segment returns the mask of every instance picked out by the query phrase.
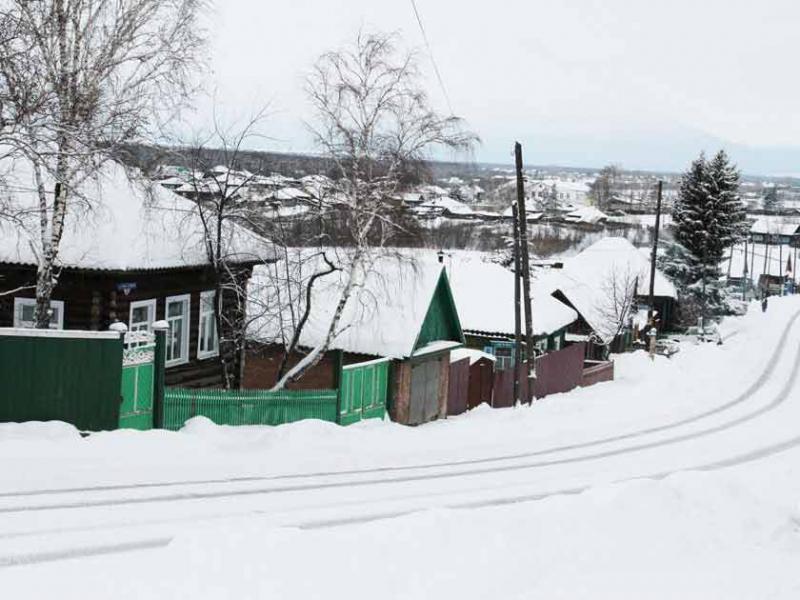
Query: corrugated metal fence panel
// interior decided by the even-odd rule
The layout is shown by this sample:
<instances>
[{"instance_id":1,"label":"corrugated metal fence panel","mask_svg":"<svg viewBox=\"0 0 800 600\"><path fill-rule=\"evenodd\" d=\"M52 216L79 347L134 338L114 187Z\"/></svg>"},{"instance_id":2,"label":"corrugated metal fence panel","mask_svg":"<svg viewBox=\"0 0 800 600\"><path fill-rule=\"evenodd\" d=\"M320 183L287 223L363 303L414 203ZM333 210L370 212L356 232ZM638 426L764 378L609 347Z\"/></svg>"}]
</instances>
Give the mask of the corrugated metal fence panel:
<instances>
[{"instance_id":1,"label":"corrugated metal fence panel","mask_svg":"<svg viewBox=\"0 0 800 600\"><path fill-rule=\"evenodd\" d=\"M305 419L320 419L336 423L337 390L285 390L278 392L272 392L265 390L241 390L237 391L166 388L164 396L163 415L163 428L173 430L179 430L187 420L196 416L204 416L221 425L279 425Z\"/></svg>"},{"instance_id":2,"label":"corrugated metal fence panel","mask_svg":"<svg viewBox=\"0 0 800 600\"><path fill-rule=\"evenodd\" d=\"M122 357L122 340L97 337L69 337L69 331L58 336L17 336L0 332L0 421L13 422L58 420L70 423L82 430L96 431L116 429L119 421Z\"/></svg>"},{"instance_id":3,"label":"corrugated metal fence panel","mask_svg":"<svg viewBox=\"0 0 800 600\"><path fill-rule=\"evenodd\" d=\"M381 418L385 417L388 392L389 366L391 362L384 360L346 366L342 371L340 382L340 395L339 424L346 425L368 418Z\"/></svg>"}]
</instances>

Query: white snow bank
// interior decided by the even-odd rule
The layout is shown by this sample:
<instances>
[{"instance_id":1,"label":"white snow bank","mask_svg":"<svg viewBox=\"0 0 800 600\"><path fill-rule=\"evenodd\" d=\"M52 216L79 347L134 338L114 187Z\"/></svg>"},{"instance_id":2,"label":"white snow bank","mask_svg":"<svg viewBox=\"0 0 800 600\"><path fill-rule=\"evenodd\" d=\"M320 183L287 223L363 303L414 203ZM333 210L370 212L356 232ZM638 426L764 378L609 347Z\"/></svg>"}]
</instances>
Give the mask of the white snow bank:
<instances>
[{"instance_id":1,"label":"white snow bank","mask_svg":"<svg viewBox=\"0 0 800 600\"><path fill-rule=\"evenodd\" d=\"M0 423L0 443L12 441L35 442L45 441L56 442L72 441L81 438L78 429L72 425L59 421L50 421L44 422L33 421L21 423Z\"/></svg>"}]
</instances>

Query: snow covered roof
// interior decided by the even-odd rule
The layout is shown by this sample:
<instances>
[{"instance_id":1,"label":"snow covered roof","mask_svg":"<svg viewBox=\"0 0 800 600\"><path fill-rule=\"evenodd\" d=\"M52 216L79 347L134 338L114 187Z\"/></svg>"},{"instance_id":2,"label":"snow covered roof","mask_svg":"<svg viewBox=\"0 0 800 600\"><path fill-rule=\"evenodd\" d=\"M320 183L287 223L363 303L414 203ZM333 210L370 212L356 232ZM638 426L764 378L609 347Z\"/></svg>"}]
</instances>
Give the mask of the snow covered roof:
<instances>
[{"instance_id":1,"label":"snow covered roof","mask_svg":"<svg viewBox=\"0 0 800 600\"><path fill-rule=\"evenodd\" d=\"M527 211L526 219L528 222L533 221L537 221L542 218L544 213L540 212L535 212ZM502 216L509 218L513 217L513 208L514 207L510 206L502 212Z\"/></svg>"},{"instance_id":2,"label":"snow covered roof","mask_svg":"<svg viewBox=\"0 0 800 600\"><path fill-rule=\"evenodd\" d=\"M444 196L448 196L449 192L448 190L440 186L434 185L426 185L419 188L420 192L429 197Z\"/></svg>"},{"instance_id":3,"label":"snow covered roof","mask_svg":"<svg viewBox=\"0 0 800 600\"><path fill-rule=\"evenodd\" d=\"M595 224L600 222L609 218L605 213L594 207L588 206L582 206L574 209L565 216L565 220L578 223L584 223Z\"/></svg>"},{"instance_id":4,"label":"snow covered roof","mask_svg":"<svg viewBox=\"0 0 800 600\"><path fill-rule=\"evenodd\" d=\"M617 278L617 284L624 287L624 280L634 279L637 284L637 295L643 296L649 294L649 277L650 263L648 257L636 248L626 238L610 237L598 241L574 257L564 260L564 268L546 271L533 285L538 294L561 292L577 310L596 333L607 342L613 338L613 332L609 330L606 313L609 309L612 279ZM655 283L655 295L676 298L676 292L673 284L660 272L656 270Z\"/></svg>"},{"instance_id":5,"label":"snow covered roof","mask_svg":"<svg viewBox=\"0 0 800 600\"><path fill-rule=\"evenodd\" d=\"M754 222L749 231L755 234L790 236L795 235L800 227L800 223L796 222L780 221L765 218L761 218Z\"/></svg>"},{"instance_id":6,"label":"snow covered roof","mask_svg":"<svg viewBox=\"0 0 800 600\"><path fill-rule=\"evenodd\" d=\"M420 192L405 192L400 195L400 199L404 202L414 204L423 202L424 200L423 194Z\"/></svg>"},{"instance_id":7,"label":"snow covered roof","mask_svg":"<svg viewBox=\"0 0 800 600\"><path fill-rule=\"evenodd\" d=\"M469 364L471 365L482 359L486 359L496 363L496 358L494 355L472 348L458 348L450 352L450 362L453 363L465 359L469 359Z\"/></svg>"},{"instance_id":8,"label":"snow covered roof","mask_svg":"<svg viewBox=\"0 0 800 600\"><path fill-rule=\"evenodd\" d=\"M109 162L102 169L97 178L84 181L69 205L59 255L59 265L70 268L109 270L140 270L176 268L208 264L202 225L193 202L157 184L143 181L131 181L120 164ZM24 159L7 159L0 167L4 175L4 184L0 186L0 194L16 207L29 210L22 217L22 225L0 221L0 262L35 265L41 250L37 210L37 197L31 165ZM222 251L239 262L255 262L272 258L271 244L244 228L227 222L229 245ZM46 182L47 189L53 189L53 182Z\"/></svg>"},{"instance_id":9,"label":"snow covered roof","mask_svg":"<svg viewBox=\"0 0 800 600\"><path fill-rule=\"evenodd\" d=\"M448 252L444 261L463 330L472 332L511 335L515 332L514 306L514 273L498 264L486 261L478 252ZM546 293L533 293L532 310L534 336L548 335L567 326L578 318L576 312ZM432 260L435 254L431 252L425 260Z\"/></svg>"},{"instance_id":10,"label":"snow covered roof","mask_svg":"<svg viewBox=\"0 0 800 600\"><path fill-rule=\"evenodd\" d=\"M331 348L348 352L395 358L409 357L414 353L418 337L443 271L442 265L431 261L414 261L410 256L382 251L374 257L368 269L358 269L357 285L346 304ZM304 287L285 283L286 261L281 260L273 265L256 266L249 288L250 306L248 312L253 318L247 334L250 339L268 343L279 342L287 331L292 332L298 308L305 307ZM346 281L344 271L337 271L316 280L312 290L312 308L299 340L301 346L311 348L320 346L327 332ZM297 249L290 252L288 264L293 280L306 280L315 273L327 270L323 258L310 249ZM325 253L334 264L345 264L349 251L345 249L328 249ZM290 295L298 299L292 312L285 300ZM276 311L279 294L285 309Z\"/></svg>"},{"instance_id":11,"label":"snow covered roof","mask_svg":"<svg viewBox=\"0 0 800 600\"><path fill-rule=\"evenodd\" d=\"M425 202L419 205L420 209L424 210L437 209L441 209L452 214L465 215L472 215L473 211L469 206L459 201L449 197L443 196Z\"/></svg>"}]
</instances>

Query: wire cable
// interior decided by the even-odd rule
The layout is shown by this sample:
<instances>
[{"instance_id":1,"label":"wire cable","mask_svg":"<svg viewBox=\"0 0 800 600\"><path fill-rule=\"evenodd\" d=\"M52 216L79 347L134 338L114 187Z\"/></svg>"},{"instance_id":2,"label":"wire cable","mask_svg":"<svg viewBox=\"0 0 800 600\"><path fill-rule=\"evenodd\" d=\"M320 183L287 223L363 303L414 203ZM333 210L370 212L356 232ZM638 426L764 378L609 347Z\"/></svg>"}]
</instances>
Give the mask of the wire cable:
<instances>
[{"instance_id":1,"label":"wire cable","mask_svg":"<svg viewBox=\"0 0 800 600\"><path fill-rule=\"evenodd\" d=\"M447 91L442 77L436 61L419 11L415 0L411 0L411 4L418 24L434 70L437 79L440 86L449 110L451 117L454 113L448 92Z\"/></svg>"}]
</instances>

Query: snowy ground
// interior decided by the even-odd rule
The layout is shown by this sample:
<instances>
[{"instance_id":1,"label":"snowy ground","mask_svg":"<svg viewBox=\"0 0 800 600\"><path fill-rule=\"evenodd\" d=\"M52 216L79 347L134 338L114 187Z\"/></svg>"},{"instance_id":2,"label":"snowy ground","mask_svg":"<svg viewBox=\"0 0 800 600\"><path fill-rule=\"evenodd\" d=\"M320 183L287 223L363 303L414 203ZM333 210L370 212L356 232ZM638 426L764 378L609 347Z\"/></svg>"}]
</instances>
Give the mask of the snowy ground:
<instances>
[{"instance_id":1,"label":"snowy ground","mask_svg":"<svg viewBox=\"0 0 800 600\"><path fill-rule=\"evenodd\" d=\"M494 411L483 407L459 417L413 429L375 421L344 428L316 421L275 428L224 428L196 419L180 432L113 432L82 439L65 425L0 426L0 588L14 598L486 598L800 598L800 340L800 299L787 298L723 324L724 345L684 345L679 355L652 363L641 353L617 358L617 381L546 399L530 407Z\"/></svg>"}]
</instances>

